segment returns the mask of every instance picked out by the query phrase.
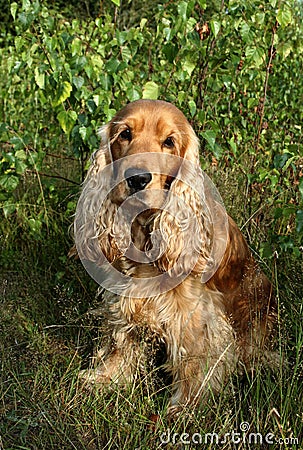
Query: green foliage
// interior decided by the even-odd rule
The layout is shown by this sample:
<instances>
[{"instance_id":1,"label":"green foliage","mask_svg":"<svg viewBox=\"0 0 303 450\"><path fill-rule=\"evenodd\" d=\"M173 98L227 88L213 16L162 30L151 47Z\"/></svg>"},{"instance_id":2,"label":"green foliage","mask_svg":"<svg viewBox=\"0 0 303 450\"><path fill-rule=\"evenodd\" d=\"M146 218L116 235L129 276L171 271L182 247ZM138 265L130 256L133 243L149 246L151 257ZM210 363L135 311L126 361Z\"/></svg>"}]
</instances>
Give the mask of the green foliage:
<instances>
[{"instance_id":1,"label":"green foliage","mask_svg":"<svg viewBox=\"0 0 303 450\"><path fill-rule=\"evenodd\" d=\"M36 0L12 3L10 7L15 26L14 41L1 51L1 74L5 82L1 89L3 122L0 127L2 147L0 184L2 207L6 218L18 209L16 195L21 183L31 172L37 175L39 196L45 197L45 181L39 174L46 171L50 175L46 162L47 153L55 153L80 160L81 170L75 182L81 182L88 157L98 146L97 130L101 123L108 121L124 103L141 98L161 98L175 103L190 119L204 142L204 167L212 157L223 167L230 163L242 172L248 198L244 202L244 215L253 217L263 201L266 209L270 208L270 239L265 246L271 248L272 242L280 250L290 250L299 255L302 242L302 113L299 98L303 95L299 75L302 71L302 28L300 24L302 5L294 1L283 2L280 8L274 0L265 5L258 1L231 1L226 5L189 1L159 5L153 16L141 17L135 26L120 28L109 13L111 9L94 19L68 19ZM47 225L47 198L41 202L39 222L28 221L30 231L38 233ZM59 183L54 183L55 190L59 188Z\"/></svg>"}]
</instances>

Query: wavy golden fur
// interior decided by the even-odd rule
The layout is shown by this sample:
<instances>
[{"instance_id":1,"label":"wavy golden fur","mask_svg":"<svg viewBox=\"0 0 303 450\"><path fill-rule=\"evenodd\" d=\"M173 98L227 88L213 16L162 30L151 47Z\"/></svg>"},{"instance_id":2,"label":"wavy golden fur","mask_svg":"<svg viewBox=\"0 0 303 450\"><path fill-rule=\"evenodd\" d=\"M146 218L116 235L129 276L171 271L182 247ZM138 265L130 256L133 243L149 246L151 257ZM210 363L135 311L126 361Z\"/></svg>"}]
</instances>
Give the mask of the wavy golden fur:
<instances>
[{"instance_id":1,"label":"wavy golden fur","mask_svg":"<svg viewBox=\"0 0 303 450\"><path fill-rule=\"evenodd\" d=\"M197 402L209 389L220 390L227 374L235 370L240 361L249 367L254 360L268 358L275 318L275 305L271 284L255 262L244 238L234 221L224 213L224 208L206 185L199 163L199 144L195 133L183 114L173 105L162 101L140 100L126 105L100 132L102 146L94 155L79 201L75 222L76 245L81 258L102 268L107 260L111 264L104 269L107 291L103 293L104 306L110 326L110 345L98 352L97 367L82 372L82 377L90 383L103 384L132 382L139 367L143 365L148 357L140 340L141 330L145 329L165 344L167 360L165 366L174 381L170 409L171 413L183 405ZM131 201L133 194L144 194L143 208L131 218L131 225L126 219L130 209L120 207ZM111 276L111 268L125 276L122 282Z\"/></svg>"}]
</instances>

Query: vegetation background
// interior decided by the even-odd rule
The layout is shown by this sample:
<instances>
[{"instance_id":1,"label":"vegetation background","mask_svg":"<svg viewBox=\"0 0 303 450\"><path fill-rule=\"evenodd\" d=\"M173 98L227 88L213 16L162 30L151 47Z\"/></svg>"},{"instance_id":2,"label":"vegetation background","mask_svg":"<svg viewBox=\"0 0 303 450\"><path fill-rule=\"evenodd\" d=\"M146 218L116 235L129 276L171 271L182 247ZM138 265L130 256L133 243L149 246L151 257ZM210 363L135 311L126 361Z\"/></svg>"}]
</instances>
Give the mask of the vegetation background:
<instances>
[{"instance_id":1,"label":"vegetation background","mask_svg":"<svg viewBox=\"0 0 303 450\"><path fill-rule=\"evenodd\" d=\"M298 0L200 0L156 2L107 0L99 1L26 0L15 2L0 0L0 19L0 206L1 263L0 286L0 449L162 449L160 435L169 430L179 435L164 448L214 448L214 443L181 443L180 433L217 433L222 441L225 433L240 432L241 439L236 445L229 438L219 448L251 448L240 423L249 422L251 432L274 433L275 444L257 443L253 448L303 448L302 327L303 165L302 129L303 107L303 3ZM86 366L102 330L102 321L94 312L101 300L96 295L97 286L91 281L79 262L66 257L72 242L70 229L80 187L87 169L90 155L98 146L97 129L126 103L143 97L163 99L175 103L187 116L201 140L201 165L218 186L228 211L240 225L261 265L275 284L279 306L278 347L282 362L276 372L260 371L233 378L230 388L195 412L186 411L172 423L167 422L165 411L169 390L152 371L128 390L115 389L110 392L85 392L78 382L79 369Z\"/></svg>"}]
</instances>

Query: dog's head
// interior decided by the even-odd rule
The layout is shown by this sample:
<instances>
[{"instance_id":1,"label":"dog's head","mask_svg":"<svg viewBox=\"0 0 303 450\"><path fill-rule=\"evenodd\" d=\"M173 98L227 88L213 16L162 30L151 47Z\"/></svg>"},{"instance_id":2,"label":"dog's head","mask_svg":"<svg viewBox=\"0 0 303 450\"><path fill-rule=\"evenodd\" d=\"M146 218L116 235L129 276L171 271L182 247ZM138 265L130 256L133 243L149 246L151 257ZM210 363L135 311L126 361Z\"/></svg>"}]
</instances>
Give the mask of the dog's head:
<instances>
[{"instance_id":1,"label":"dog's head","mask_svg":"<svg viewBox=\"0 0 303 450\"><path fill-rule=\"evenodd\" d=\"M113 163L113 171L112 176L114 188L111 193L111 198L113 202L119 205L129 197L138 192L143 191L157 190L157 194L152 192L147 192L143 195L152 207L160 206L163 201L165 192L169 189L179 170L183 157L198 164L198 141L192 128L181 111L171 104L163 101L147 100L139 100L127 105L106 125L100 131L102 146L95 156L96 160L102 158L103 163L108 164Z\"/></svg>"}]
</instances>

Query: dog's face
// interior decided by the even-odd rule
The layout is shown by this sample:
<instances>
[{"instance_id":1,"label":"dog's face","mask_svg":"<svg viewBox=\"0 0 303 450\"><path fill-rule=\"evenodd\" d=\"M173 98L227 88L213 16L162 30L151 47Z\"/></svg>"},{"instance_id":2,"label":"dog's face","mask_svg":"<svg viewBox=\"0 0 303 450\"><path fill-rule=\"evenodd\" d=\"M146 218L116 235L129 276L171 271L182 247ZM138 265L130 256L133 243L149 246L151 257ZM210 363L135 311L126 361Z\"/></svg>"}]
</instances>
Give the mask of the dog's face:
<instances>
[{"instance_id":1,"label":"dog's face","mask_svg":"<svg viewBox=\"0 0 303 450\"><path fill-rule=\"evenodd\" d=\"M167 272L170 279L186 276L191 272L208 274L217 266L213 261L219 260L226 240L226 218L221 207L213 193L214 189L201 170L199 162L199 141L183 113L171 104L162 101L150 100L140 100L129 104L116 114L114 118L100 130L101 142L100 148L93 156L92 161L79 202L75 227L78 238L77 248L82 258L95 262L101 266L107 262L117 264L126 261L129 266L138 267L141 263L151 265L160 274Z\"/></svg>"},{"instance_id":2,"label":"dog's face","mask_svg":"<svg viewBox=\"0 0 303 450\"><path fill-rule=\"evenodd\" d=\"M164 200L165 193L170 187L179 170L181 162L184 157L193 161L193 157L190 153L191 146L196 152L197 140L192 129L182 112L171 104L161 101L140 100L129 104L118 113L109 124L107 130L110 147L111 160L114 164L114 177L115 187L112 192L112 201L118 205L134 194L144 191L145 200L154 207L160 207Z\"/></svg>"}]
</instances>

